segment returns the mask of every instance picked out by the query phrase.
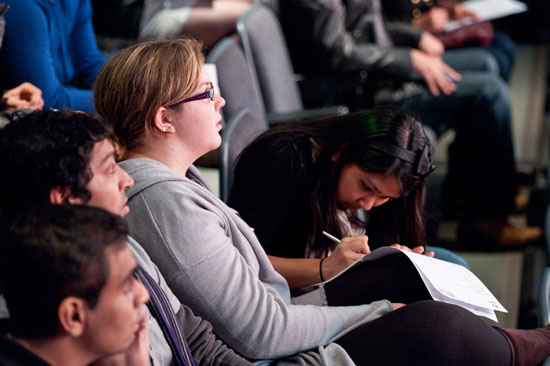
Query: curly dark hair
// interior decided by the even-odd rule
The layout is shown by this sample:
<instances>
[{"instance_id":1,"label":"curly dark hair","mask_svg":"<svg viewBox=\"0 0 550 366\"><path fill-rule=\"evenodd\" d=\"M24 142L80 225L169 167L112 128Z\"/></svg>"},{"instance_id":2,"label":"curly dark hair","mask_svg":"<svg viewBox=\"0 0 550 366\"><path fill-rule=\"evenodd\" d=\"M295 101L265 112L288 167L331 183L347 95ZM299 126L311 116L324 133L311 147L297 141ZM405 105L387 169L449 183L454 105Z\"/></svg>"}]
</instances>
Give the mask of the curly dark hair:
<instances>
[{"instance_id":1,"label":"curly dark hair","mask_svg":"<svg viewBox=\"0 0 550 366\"><path fill-rule=\"evenodd\" d=\"M86 186L93 176L89 166L91 151L96 143L112 136L112 129L100 118L83 113L65 110L42 110L23 115L14 115L11 122L0 131L0 169L3 173L3 177L0 181L0 208L4 218L11 220L30 207L49 202L49 194L54 187L68 188L70 196L86 202L92 197Z\"/></svg>"}]
</instances>

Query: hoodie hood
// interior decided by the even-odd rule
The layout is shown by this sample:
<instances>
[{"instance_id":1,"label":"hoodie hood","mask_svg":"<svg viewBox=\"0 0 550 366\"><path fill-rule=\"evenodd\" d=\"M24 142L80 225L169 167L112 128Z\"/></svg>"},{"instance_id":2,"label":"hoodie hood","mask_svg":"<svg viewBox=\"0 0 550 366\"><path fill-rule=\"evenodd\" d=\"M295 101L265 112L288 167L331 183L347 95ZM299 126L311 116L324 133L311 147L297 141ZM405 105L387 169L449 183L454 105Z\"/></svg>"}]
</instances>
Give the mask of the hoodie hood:
<instances>
[{"instance_id":1,"label":"hoodie hood","mask_svg":"<svg viewBox=\"0 0 550 366\"><path fill-rule=\"evenodd\" d=\"M187 176L184 176L172 170L160 162L150 159L142 158L131 159L120 162L119 166L125 170L134 179L135 183L126 193L129 200L140 192L158 183L170 181L179 181L183 182L203 185L205 188L209 189L208 185L201 176L197 168L193 165L188 169Z\"/></svg>"}]
</instances>

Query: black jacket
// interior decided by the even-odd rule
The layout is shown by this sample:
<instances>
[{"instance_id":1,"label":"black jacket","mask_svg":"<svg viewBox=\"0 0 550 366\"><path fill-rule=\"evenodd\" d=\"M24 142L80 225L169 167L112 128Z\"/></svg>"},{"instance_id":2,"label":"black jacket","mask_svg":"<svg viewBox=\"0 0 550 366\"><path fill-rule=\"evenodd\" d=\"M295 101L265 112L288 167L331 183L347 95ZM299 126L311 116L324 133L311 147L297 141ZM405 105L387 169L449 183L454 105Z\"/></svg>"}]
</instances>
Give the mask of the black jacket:
<instances>
[{"instance_id":1,"label":"black jacket","mask_svg":"<svg viewBox=\"0 0 550 366\"><path fill-rule=\"evenodd\" d=\"M395 78L410 79L413 74L410 52L411 48L417 47L422 31L404 23L384 23L379 0L279 0L280 19L295 68L298 73L314 73L339 72L343 73L365 69L371 75L383 75ZM375 26L376 22L380 22L382 28L377 30Z\"/></svg>"}]
</instances>

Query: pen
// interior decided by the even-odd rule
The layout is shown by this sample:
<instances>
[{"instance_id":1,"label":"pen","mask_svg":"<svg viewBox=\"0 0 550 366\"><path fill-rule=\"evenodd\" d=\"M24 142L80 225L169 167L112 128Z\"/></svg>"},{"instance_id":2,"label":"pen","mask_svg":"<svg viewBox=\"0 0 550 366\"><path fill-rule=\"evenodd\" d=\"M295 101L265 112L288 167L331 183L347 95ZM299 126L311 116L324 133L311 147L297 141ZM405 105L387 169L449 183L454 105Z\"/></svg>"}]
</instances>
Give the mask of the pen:
<instances>
[{"instance_id":1,"label":"pen","mask_svg":"<svg viewBox=\"0 0 550 366\"><path fill-rule=\"evenodd\" d=\"M332 235L325 231L322 231L323 236L324 235L331 240L336 243L340 243L341 241L341 240Z\"/></svg>"},{"instance_id":2,"label":"pen","mask_svg":"<svg viewBox=\"0 0 550 366\"><path fill-rule=\"evenodd\" d=\"M450 81L454 83L458 82L457 81L456 79L452 77L450 73L446 72L444 74L445 78L446 78Z\"/></svg>"}]
</instances>

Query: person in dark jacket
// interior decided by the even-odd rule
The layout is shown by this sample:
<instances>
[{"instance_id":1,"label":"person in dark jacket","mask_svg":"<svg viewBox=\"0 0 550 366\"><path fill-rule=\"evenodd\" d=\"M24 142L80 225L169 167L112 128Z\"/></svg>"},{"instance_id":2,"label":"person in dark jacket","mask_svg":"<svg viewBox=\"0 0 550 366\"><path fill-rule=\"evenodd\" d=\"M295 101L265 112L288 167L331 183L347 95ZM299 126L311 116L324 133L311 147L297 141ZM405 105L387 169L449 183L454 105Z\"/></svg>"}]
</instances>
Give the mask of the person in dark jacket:
<instances>
[{"instance_id":1,"label":"person in dark jacket","mask_svg":"<svg viewBox=\"0 0 550 366\"><path fill-rule=\"evenodd\" d=\"M467 10L461 3L450 0L424 1L396 0L382 0L385 17L391 22L403 22L410 23L416 27L435 34L441 33L449 22L453 20L460 20L469 17L477 20L477 15ZM499 67L499 75L506 81L508 81L513 67L515 55L515 46L513 41L506 34L495 30L492 35L492 39L485 40L485 37L490 37L491 35L483 35L483 42L488 42L488 45L482 49L491 54L495 59ZM466 43L461 47L478 47L479 43L474 40L470 40L464 39L462 43ZM493 29L489 24L489 29Z\"/></svg>"},{"instance_id":2,"label":"person in dark jacket","mask_svg":"<svg viewBox=\"0 0 550 366\"><path fill-rule=\"evenodd\" d=\"M337 74L343 72L366 70L370 81L368 87L374 90L376 103L398 105L415 113L427 125L434 129L438 135L451 128L456 131L456 138L449 152L449 173L445 190L450 202L456 206L461 223L460 233L471 232L493 241L499 246L521 246L540 237L540 228L515 226L507 222L507 215L515 211L518 191L511 125L510 99L507 86L494 70L475 52L464 58L464 50L459 54L444 52L440 42L431 34L404 23L385 23L380 0L281 0L279 5L281 21L296 71L307 74L312 72Z\"/></svg>"}]
</instances>

